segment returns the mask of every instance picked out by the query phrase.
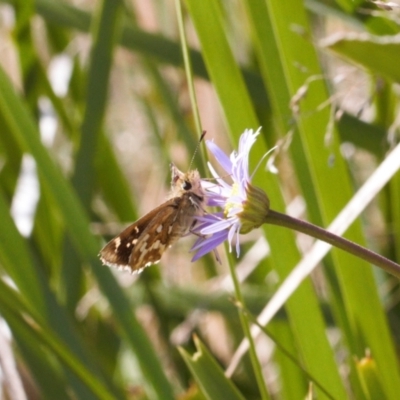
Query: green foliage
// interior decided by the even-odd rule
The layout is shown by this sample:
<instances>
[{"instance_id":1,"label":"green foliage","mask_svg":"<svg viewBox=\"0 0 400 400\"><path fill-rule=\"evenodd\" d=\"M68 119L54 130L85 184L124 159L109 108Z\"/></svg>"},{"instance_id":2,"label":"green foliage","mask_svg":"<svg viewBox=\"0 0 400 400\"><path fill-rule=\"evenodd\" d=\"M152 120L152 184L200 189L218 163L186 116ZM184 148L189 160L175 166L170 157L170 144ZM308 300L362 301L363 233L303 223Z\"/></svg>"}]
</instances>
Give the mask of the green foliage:
<instances>
[{"instance_id":1,"label":"green foliage","mask_svg":"<svg viewBox=\"0 0 400 400\"><path fill-rule=\"evenodd\" d=\"M197 349L196 353L191 358L182 348L181 352L182 356L207 399L215 399L222 398L237 399L239 400L244 398L231 382L225 378L223 371L212 356L198 338L194 337L194 341Z\"/></svg>"},{"instance_id":2,"label":"green foliage","mask_svg":"<svg viewBox=\"0 0 400 400\"><path fill-rule=\"evenodd\" d=\"M176 19L175 1L138 2L138 11L122 0L87 1L87 9L77 9L71 2L52 0L1 0L3 54L0 71L0 316L11 330L10 355L25 374L11 374L0 358L2 390L25 390L28 398L139 399L304 398L311 390L318 398L397 399L400 388L398 351L399 309L397 302L399 286L395 279L361 260L335 249L326 257L314 278L303 281L269 326L273 342L263 334L229 377L223 373L252 323L235 301L256 317L305 253L303 238L275 225L244 235L240 260L221 251L221 266L210 256L191 264L188 252L193 239L183 239L165 254L159 266L150 267L136 278L101 265L97 255L102 245L128 223L164 200L169 179L169 161L187 170L198 139L189 98ZM269 196L271 209L283 212L301 197L306 207L293 212L318 225L328 226L398 140L399 31L394 9L379 9L375 2L319 0L247 0L243 1L185 0L182 7L202 125L210 138L230 153L244 129L264 127L250 158L252 171L269 147L280 145L275 160L277 176L259 167L253 179ZM346 237L400 263L400 173L396 174L376 200L346 232ZM71 70L61 94L52 75L61 59ZM33 207L28 217L33 229L20 229L21 213L16 202ZM37 203L33 191L20 185L29 174L38 185ZM241 284L234 292L227 263L235 267ZM196 154L194 162L203 176L207 174ZM57 124L49 139L46 123ZM299 363L293 363L281 349L286 348ZM147 28L150 19L156 24L156 30ZM7 330L0 329L0 340Z\"/></svg>"}]
</instances>

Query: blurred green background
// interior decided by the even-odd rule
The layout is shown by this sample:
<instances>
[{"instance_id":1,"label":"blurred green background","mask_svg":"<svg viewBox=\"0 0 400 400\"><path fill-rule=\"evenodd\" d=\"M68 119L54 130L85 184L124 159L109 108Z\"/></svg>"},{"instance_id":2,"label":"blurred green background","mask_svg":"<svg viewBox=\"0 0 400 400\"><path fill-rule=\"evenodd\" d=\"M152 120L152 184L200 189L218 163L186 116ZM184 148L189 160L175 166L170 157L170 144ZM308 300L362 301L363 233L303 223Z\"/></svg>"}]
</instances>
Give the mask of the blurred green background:
<instances>
[{"instance_id":1,"label":"blurred green background","mask_svg":"<svg viewBox=\"0 0 400 400\"><path fill-rule=\"evenodd\" d=\"M259 366L246 354L230 379L223 374L244 334L234 302L228 263L236 267L246 308L256 317L313 241L274 225L243 235L239 260L221 247L222 265L209 256L191 264L189 250L195 238L184 238L163 256L161 263L136 276L102 267L97 255L102 246L122 228L162 202L167 196L170 178L169 162L187 171L198 140L182 56L176 1L83 0L79 1L35 0L0 0L0 397L8 399L301 399L397 399L400 392L399 356L400 330L399 284L394 278L352 256L332 250L309 280L304 281L268 327L274 340L262 334L255 343ZM187 0L181 2L202 126L208 137L230 153L244 129L264 127L251 154L252 171L268 148L280 144L275 156L276 176L261 166L253 180L268 193L272 208L327 227L399 140L400 3L351 0ZM344 236L400 263L400 173L396 174ZM207 151L203 146L192 164L206 178ZM261 390L257 372L262 375L267 391ZM298 361L294 364L282 347Z\"/></svg>"}]
</instances>

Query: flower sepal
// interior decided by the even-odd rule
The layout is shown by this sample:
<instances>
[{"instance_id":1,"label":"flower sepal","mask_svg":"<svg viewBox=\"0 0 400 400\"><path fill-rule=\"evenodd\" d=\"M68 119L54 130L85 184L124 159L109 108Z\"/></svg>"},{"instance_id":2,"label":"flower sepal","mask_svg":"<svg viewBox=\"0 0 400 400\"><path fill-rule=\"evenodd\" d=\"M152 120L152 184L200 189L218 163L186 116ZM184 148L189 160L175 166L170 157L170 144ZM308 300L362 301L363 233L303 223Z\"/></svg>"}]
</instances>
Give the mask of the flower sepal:
<instances>
[{"instance_id":1,"label":"flower sepal","mask_svg":"<svg viewBox=\"0 0 400 400\"><path fill-rule=\"evenodd\" d=\"M256 228L260 227L264 222L269 210L270 201L266 193L260 188L248 183L246 187L246 199L243 204L243 211L237 214L241 223L240 232L241 234L245 234Z\"/></svg>"}]
</instances>

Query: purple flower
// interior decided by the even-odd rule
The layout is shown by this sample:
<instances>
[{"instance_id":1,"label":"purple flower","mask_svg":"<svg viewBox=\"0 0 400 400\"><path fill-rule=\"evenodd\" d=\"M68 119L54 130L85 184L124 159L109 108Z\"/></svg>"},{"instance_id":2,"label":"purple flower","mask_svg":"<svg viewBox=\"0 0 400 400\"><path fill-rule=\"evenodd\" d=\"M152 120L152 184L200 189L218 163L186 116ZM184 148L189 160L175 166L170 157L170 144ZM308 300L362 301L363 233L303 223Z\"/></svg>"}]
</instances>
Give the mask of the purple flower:
<instances>
[{"instance_id":1,"label":"purple flower","mask_svg":"<svg viewBox=\"0 0 400 400\"><path fill-rule=\"evenodd\" d=\"M255 132L249 128L240 136L238 152L233 151L229 158L213 141L206 141L207 146L226 173L230 176L233 182L229 184L219 176L210 163L208 164L212 174L217 181L217 185L207 183L205 187L208 199L208 205L219 207L222 211L212 214L206 214L198 219L198 223L194 232L200 236L190 251L197 251L192 261L196 260L207 253L215 249L218 245L227 240L231 252L233 239L236 238L236 252L238 257L240 253L239 233L246 233L262 224L263 220L269 209L269 201L264 191L250 184L251 178L249 174L249 152L260 132L260 128Z\"/></svg>"}]
</instances>

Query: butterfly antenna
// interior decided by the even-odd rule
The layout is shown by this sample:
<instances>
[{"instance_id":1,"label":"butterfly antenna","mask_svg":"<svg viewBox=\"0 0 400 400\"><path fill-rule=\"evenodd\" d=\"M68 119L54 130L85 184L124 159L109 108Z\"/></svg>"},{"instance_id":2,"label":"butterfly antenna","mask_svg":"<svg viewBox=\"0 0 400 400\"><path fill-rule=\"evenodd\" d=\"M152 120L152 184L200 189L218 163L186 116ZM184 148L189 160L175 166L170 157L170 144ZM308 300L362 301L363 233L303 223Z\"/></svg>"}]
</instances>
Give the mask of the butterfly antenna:
<instances>
[{"instance_id":1,"label":"butterfly antenna","mask_svg":"<svg viewBox=\"0 0 400 400\"><path fill-rule=\"evenodd\" d=\"M206 131L203 131L200 137L196 147L193 155L189 165L189 171L194 161L194 159L199 149L201 143L206 134Z\"/></svg>"}]
</instances>

